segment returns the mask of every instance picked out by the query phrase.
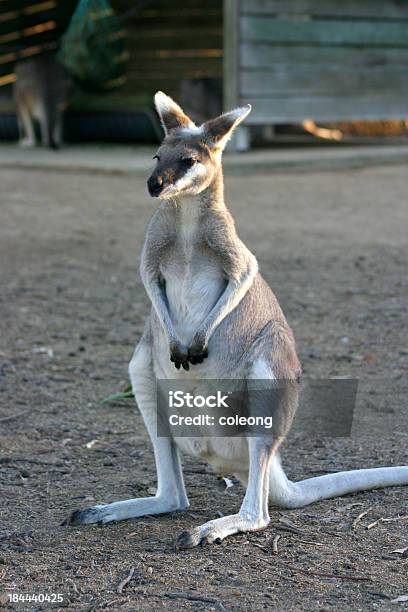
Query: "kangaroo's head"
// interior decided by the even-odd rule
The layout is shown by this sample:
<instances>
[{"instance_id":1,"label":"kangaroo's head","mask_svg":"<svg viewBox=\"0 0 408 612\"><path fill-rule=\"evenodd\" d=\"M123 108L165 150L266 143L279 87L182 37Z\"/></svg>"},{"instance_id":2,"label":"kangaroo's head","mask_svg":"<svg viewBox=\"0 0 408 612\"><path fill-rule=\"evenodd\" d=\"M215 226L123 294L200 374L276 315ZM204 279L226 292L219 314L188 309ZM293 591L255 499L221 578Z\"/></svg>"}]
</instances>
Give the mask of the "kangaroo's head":
<instances>
[{"instance_id":1,"label":"kangaroo's head","mask_svg":"<svg viewBox=\"0 0 408 612\"><path fill-rule=\"evenodd\" d=\"M251 109L250 105L226 113L206 122L198 127L193 122L173 100L162 92L158 92L155 96L155 104L165 133L165 137L155 156L156 166L147 182L149 192L151 196L167 199L179 196L196 195L209 186L219 171L222 153L234 129L249 113Z\"/></svg>"}]
</instances>

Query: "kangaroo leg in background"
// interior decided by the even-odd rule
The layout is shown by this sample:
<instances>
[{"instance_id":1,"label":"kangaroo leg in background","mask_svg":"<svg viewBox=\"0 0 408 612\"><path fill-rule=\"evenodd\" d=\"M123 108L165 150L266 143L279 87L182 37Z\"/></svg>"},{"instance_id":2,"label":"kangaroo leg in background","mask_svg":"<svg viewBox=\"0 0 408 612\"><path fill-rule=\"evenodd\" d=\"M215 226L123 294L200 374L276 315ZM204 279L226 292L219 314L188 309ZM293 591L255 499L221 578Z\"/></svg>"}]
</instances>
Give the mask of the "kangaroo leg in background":
<instances>
[{"instance_id":1,"label":"kangaroo leg in background","mask_svg":"<svg viewBox=\"0 0 408 612\"><path fill-rule=\"evenodd\" d=\"M180 460L178 450L173 440L163 437L158 438L156 428L157 409L156 400L156 384L152 365L150 345L142 339L136 349L129 367L129 371L133 389L139 409L142 414L153 445L157 472L157 494L153 497L138 498L126 500L75 511L63 524L75 525L93 523L104 523L149 515L154 515L187 508L189 504L185 490Z\"/></svg>"},{"instance_id":2,"label":"kangaroo leg in background","mask_svg":"<svg viewBox=\"0 0 408 612\"><path fill-rule=\"evenodd\" d=\"M20 103L17 108L18 113L19 135L19 142L20 146L25 147L34 147L36 144L35 134L33 120L28 110L24 105Z\"/></svg>"},{"instance_id":3,"label":"kangaroo leg in background","mask_svg":"<svg viewBox=\"0 0 408 612\"><path fill-rule=\"evenodd\" d=\"M51 106L44 103L42 106L39 117L42 145L55 150L59 148L57 143L55 142L54 137L56 120L55 115L55 110Z\"/></svg>"},{"instance_id":4,"label":"kangaroo leg in background","mask_svg":"<svg viewBox=\"0 0 408 612\"><path fill-rule=\"evenodd\" d=\"M63 144L63 112L58 110L56 116L56 118L53 131L53 140L57 148L60 148Z\"/></svg>"}]
</instances>

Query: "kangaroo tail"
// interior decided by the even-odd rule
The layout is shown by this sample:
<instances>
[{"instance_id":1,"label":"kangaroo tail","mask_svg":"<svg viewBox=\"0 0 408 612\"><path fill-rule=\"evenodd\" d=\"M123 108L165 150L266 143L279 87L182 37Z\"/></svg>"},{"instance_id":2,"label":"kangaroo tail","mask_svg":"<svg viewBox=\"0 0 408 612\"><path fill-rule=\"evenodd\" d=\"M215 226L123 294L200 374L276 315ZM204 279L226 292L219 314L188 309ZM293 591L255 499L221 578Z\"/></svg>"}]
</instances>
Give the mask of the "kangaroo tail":
<instances>
[{"instance_id":1,"label":"kangaroo tail","mask_svg":"<svg viewBox=\"0 0 408 612\"><path fill-rule=\"evenodd\" d=\"M270 482L269 493L271 502L279 506L287 508L300 508L320 500L332 498L355 492L392 486L408 485L408 466L387 467L347 471L310 478L299 482L291 482L287 477L281 465L279 456L275 455L271 463L270 472Z\"/></svg>"}]
</instances>

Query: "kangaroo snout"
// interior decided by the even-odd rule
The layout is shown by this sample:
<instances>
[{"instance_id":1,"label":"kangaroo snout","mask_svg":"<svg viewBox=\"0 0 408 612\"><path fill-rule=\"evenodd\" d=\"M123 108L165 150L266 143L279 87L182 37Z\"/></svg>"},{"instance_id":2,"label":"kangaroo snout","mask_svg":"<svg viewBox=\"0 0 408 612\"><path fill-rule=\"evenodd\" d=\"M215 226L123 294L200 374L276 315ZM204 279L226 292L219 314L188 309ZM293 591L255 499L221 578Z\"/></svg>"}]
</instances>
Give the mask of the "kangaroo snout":
<instances>
[{"instance_id":1,"label":"kangaroo snout","mask_svg":"<svg viewBox=\"0 0 408 612\"><path fill-rule=\"evenodd\" d=\"M163 177L152 174L149 178L147 182L148 191L151 196L154 197L158 197L163 189L164 185L163 181Z\"/></svg>"}]
</instances>

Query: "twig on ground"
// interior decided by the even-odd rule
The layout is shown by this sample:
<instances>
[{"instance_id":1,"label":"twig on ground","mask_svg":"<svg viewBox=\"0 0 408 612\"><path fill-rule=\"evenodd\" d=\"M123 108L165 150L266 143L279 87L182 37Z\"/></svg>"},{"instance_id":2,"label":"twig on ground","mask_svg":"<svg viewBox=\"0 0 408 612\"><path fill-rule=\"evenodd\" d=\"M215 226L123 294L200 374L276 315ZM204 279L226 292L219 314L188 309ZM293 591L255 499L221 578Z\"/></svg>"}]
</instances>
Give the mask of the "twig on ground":
<instances>
[{"instance_id":1,"label":"twig on ground","mask_svg":"<svg viewBox=\"0 0 408 612\"><path fill-rule=\"evenodd\" d=\"M281 517L279 520L280 525L277 525L275 528L280 531L286 531L293 534L302 536L311 535L315 535L312 533L308 534L304 531L298 528L292 523ZM342 534L336 532L323 529L319 529L319 534L324 533L336 537L342 537Z\"/></svg>"},{"instance_id":2,"label":"twig on ground","mask_svg":"<svg viewBox=\"0 0 408 612\"><path fill-rule=\"evenodd\" d=\"M23 416L29 412L29 410L26 410L15 414L0 418L0 422L4 423L5 422L12 420L13 420L22 416Z\"/></svg>"},{"instance_id":3,"label":"twig on ground","mask_svg":"<svg viewBox=\"0 0 408 612\"><path fill-rule=\"evenodd\" d=\"M365 511L361 512L353 522L352 525L352 529L355 530L358 524L364 516L366 516L372 509L372 507L370 507Z\"/></svg>"},{"instance_id":4,"label":"twig on ground","mask_svg":"<svg viewBox=\"0 0 408 612\"><path fill-rule=\"evenodd\" d=\"M373 522L368 525L367 524L366 530L370 530L371 529L377 525L378 525L379 521L377 520Z\"/></svg>"},{"instance_id":5,"label":"twig on ground","mask_svg":"<svg viewBox=\"0 0 408 612\"><path fill-rule=\"evenodd\" d=\"M343 534L333 531L322 529L319 530L320 533L324 533L328 535L340 538L343 537Z\"/></svg>"},{"instance_id":6,"label":"twig on ground","mask_svg":"<svg viewBox=\"0 0 408 612\"><path fill-rule=\"evenodd\" d=\"M386 518L380 518L379 520L382 522L386 523L390 522L394 522L402 520L408 520L408 515L403 515L405 516L401 516Z\"/></svg>"},{"instance_id":7,"label":"twig on ground","mask_svg":"<svg viewBox=\"0 0 408 612\"><path fill-rule=\"evenodd\" d=\"M123 590L126 586L132 579L136 568L132 567L127 577L120 582L116 590L118 594L122 594Z\"/></svg>"},{"instance_id":8,"label":"twig on ground","mask_svg":"<svg viewBox=\"0 0 408 612\"><path fill-rule=\"evenodd\" d=\"M324 544L319 542L311 541L300 539L296 539L296 541L300 543L307 544L315 546L325 547L325 545ZM326 548L329 548L327 545Z\"/></svg>"},{"instance_id":9,"label":"twig on ground","mask_svg":"<svg viewBox=\"0 0 408 612\"><path fill-rule=\"evenodd\" d=\"M408 602L408 595L401 595L397 597L396 598L391 600L392 605L393 604L398 603Z\"/></svg>"},{"instance_id":10,"label":"twig on ground","mask_svg":"<svg viewBox=\"0 0 408 612\"><path fill-rule=\"evenodd\" d=\"M279 518L279 523L281 524L276 527L276 528L280 530L288 531L297 535L304 535L304 533L301 529L297 528L294 524L287 520L283 518Z\"/></svg>"},{"instance_id":11,"label":"twig on ground","mask_svg":"<svg viewBox=\"0 0 408 612\"><path fill-rule=\"evenodd\" d=\"M222 604L217 599L198 595L192 593L184 592L180 592L178 593L164 593L163 596L172 599L185 599L189 601L194 601L214 604L218 605L223 608Z\"/></svg>"},{"instance_id":12,"label":"twig on ground","mask_svg":"<svg viewBox=\"0 0 408 612\"><path fill-rule=\"evenodd\" d=\"M289 569L293 570L293 571L302 573L308 576L312 576L329 578L333 578L345 580L360 581L372 581L371 577L365 576L356 576L348 575L336 574L321 572L316 572L297 567L287 564L283 565Z\"/></svg>"},{"instance_id":13,"label":"twig on ground","mask_svg":"<svg viewBox=\"0 0 408 612\"><path fill-rule=\"evenodd\" d=\"M408 552L408 546L405 547L391 551L391 554L399 554L406 555L404 554Z\"/></svg>"},{"instance_id":14,"label":"twig on ground","mask_svg":"<svg viewBox=\"0 0 408 612\"><path fill-rule=\"evenodd\" d=\"M278 547L278 543L281 537L280 535L276 535L274 539L273 538L272 549L273 554L278 554L279 552Z\"/></svg>"},{"instance_id":15,"label":"twig on ground","mask_svg":"<svg viewBox=\"0 0 408 612\"><path fill-rule=\"evenodd\" d=\"M408 519L408 515L404 515L404 516L391 517L389 518L385 517L381 517L372 523L367 526L366 529L369 530L374 527L378 525L380 523L384 523L395 522Z\"/></svg>"},{"instance_id":16,"label":"twig on ground","mask_svg":"<svg viewBox=\"0 0 408 612\"><path fill-rule=\"evenodd\" d=\"M267 553L268 551L268 549L264 546L255 542L250 541L251 544L256 547L260 549L264 552Z\"/></svg>"}]
</instances>

